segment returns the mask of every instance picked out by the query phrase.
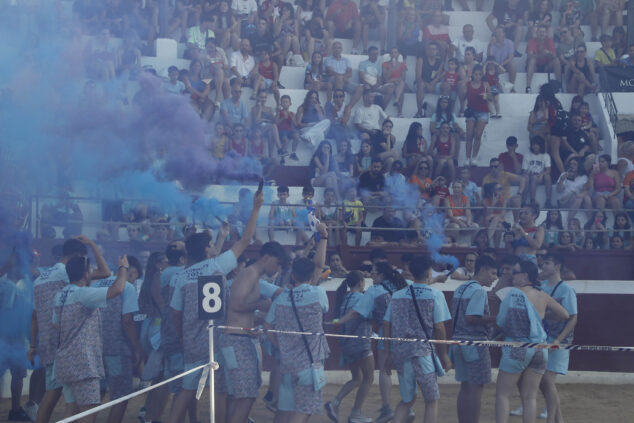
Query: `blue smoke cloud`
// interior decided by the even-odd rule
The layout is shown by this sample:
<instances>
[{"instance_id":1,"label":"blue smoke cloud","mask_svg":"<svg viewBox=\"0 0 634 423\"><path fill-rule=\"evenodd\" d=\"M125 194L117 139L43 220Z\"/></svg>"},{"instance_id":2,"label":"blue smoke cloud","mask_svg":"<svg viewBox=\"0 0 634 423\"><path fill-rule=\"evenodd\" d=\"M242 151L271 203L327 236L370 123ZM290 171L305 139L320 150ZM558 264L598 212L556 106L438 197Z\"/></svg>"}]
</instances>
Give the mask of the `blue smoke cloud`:
<instances>
[{"instance_id":1,"label":"blue smoke cloud","mask_svg":"<svg viewBox=\"0 0 634 423\"><path fill-rule=\"evenodd\" d=\"M459 261L455 256L441 254L440 251L445 241L444 218L443 212L434 208L430 203L424 206L420 217L422 230L426 240L426 246L433 260L439 263L446 263L451 265L455 268L459 267ZM410 213L416 211L419 206L420 193L417 186L406 181L403 175L399 173L392 174L391 172L385 176L385 189L389 194L393 205L399 208L403 208L406 213Z\"/></svg>"}]
</instances>

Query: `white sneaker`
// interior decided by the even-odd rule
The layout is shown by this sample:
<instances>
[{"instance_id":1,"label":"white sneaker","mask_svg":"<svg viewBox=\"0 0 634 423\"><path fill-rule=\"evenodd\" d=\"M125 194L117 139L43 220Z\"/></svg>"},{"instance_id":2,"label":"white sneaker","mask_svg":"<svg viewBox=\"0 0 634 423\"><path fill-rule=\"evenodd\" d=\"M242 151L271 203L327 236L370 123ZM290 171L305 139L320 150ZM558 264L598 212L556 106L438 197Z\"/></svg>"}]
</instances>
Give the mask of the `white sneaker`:
<instances>
[{"instance_id":1,"label":"white sneaker","mask_svg":"<svg viewBox=\"0 0 634 423\"><path fill-rule=\"evenodd\" d=\"M547 419L547 410L545 407L539 415L538 418L541 419Z\"/></svg>"},{"instance_id":2,"label":"white sneaker","mask_svg":"<svg viewBox=\"0 0 634 423\"><path fill-rule=\"evenodd\" d=\"M520 405L519 407L513 410L511 410L509 414L512 416L522 416L523 414L523 407Z\"/></svg>"},{"instance_id":3,"label":"white sneaker","mask_svg":"<svg viewBox=\"0 0 634 423\"><path fill-rule=\"evenodd\" d=\"M356 55L360 55L361 53L357 47L353 47L351 50L351 54Z\"/></svg>"},{"instance_id":4,"label":"white sneaker","mask_svg":"<svg viewBox=\"0 0 634 423\"><path fill-rule=\"evenodd\" d=\"M348 418L348 423L372 423L372 419L366 416L361 413L359 413L355 415L350 415L349 420Z\"/></svg>"},{"instance_id":5,"label":"white sneaker","mask_svg":"<svg viewBox=\"0 0 634 423\"><path fill-rule=\"evenodd\" d=\"M23 407L24 413L28 416L31 421L35 422L36 420L37 413L39 406L38 404L32 401L28 401Z\"/></svg>"}]
</instances>

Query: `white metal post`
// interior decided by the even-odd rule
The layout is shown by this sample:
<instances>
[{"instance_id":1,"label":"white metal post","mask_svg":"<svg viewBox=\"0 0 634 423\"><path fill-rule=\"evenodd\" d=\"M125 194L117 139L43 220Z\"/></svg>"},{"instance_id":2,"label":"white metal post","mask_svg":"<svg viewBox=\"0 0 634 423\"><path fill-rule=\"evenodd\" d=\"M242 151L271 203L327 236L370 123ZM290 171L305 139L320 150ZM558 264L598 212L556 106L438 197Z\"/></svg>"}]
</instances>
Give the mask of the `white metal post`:
<instances>
[{"instance_id":1,"label":"white metal post","mask_svg":"<svg viewBox=\"0 0 634 423\"><path fill-rule=\"evenodd\" d=\"M213 341L214 327L213 328L214 321L209 319L209 355L210 359L209 363L210 365L210 388L209 392L210 400L210 422L215 423L215 388L214 384L215 380L215 372L214 363L215 359L214 354L214 339Z\"/></svg>"}]
</instances>

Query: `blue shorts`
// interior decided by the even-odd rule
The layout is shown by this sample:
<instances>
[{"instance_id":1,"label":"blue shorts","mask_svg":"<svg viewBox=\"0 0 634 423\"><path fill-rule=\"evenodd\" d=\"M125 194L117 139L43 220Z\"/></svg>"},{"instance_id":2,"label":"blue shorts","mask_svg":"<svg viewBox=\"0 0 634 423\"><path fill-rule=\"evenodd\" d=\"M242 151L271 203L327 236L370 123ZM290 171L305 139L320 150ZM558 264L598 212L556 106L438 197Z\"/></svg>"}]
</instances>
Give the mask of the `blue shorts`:
<instances>
[{"instance_id":1,"label":"blue shorts","mask_svg":"<svg viewBox=\"0 0 634 423\"><path fill-rule=\"evenodd\" d=\"M133 390L133 361L132 357L121 355L104 355L103 358L107 384L111 400L117 399L130 394Z\"/></svg>"},{"instance_id":2,"label":"blue shorts","mask_svg":"<svg viewBox=\"0 0 634 423\"><path fill-rule=\"evenodd\" d=\"M280 139L281 139L285 138L289 140L293 140L294 139L296 134L297 134L297 131L291 130L278 130L279 135Z\"/></svg>"},{"instance_id":3,"label":"blue shorts","mask_svg":"<svg viewBox=\"0 0 634 423\"><path fill-rule=\"evenodd\" d=\"M266 86L266 89L269 91L273 83L273 80L265 78L262 78Z\"/></svg>"},{"instance_id":4,"label":"blue shorts","mask_svg":"<svg viewBox=\"0 0 634 423\"><path fill-rule=\"evenodd\" d=\"M55 374L55 369L54 364L49 364L45 366L46 376L46 382L45 384L47 392L49 390L54 390L62 387L62 386L57 380Z\"/></svg>"},{"instance_id":5,"label":"blue shorts","mask_svg":"<svg viewBox=\"0 0 634 423\"><path fill-rule=\"evenodd\" d=\"M312 374L312 368L308 368L295 373L284 373L280 384L278 398L278 410L283 411L289 411L309 415L322 413L322 397L323 389L315 390Z\"/></svg>"},{"instance_id":6,"label":"blue shorts","mask_svg":"<svg viewBox=\"0 0 634 423\"><path fill-rule=\"evenodd\" d=\"M79 406L92 405L100 404L101 400L100 389L100 378L91 378L69 383L63 385L63 393L66 404L75 403Z\"/></svg>"},{"instance_id":7,"label":"blue shorts","mask_svg":"<svg viewBox=\"0 0 634 423\"><path fill-rule=\"evenodd\" d=\"M426 402L440 399L436 370L431 355L423 357L415 357L405 360L400 367L398 371L399 388L402 400L407 403L413 401L416 396L416 385L420 388L424 399Z\"/></svg>"},{"instance_id":8,"label":"blue shorts","mask_svg":"<svg viewBox=\"0 0 634 423\"><path fill-rule=\"evenodd\" d=\"M528 368L540 374L544 373L546 369L546 364L548 360L548 351L544 349L525 348L503 347L502 350L502 355L499 366L499 369L508 373L516 374L521 373Z\"/></svg>"},{"instance_id":9,"label":"blue shorts","mask_svg":"<svg viewBox=\"0 0 634 423\"><path fill-rule=\"evenodd\" d=\"M183 357L183 353L178 352L169 355L165 357L164 370L164 375L166 378L170 378L179 374L183 372L184 366ZM168 384L170 392L175 394L179 393L182 389L182 379L178 379L173 381Z\"/></svg>"},{"instance_id":10,"label":"blue shorts","mask_svg":"<svg viewBox=\"0 0 634 423\"><path fill-rule=\"evenodd\" d=\"M182 388L185 390L190 390L195 391L198 389L198 385L203 369L197 371L184 376L182 379ZM207 361L203 360L199 360L192 363L184 363L184 367L183 371L187 371L207 363Z\"/></svg>"},{"instance_id":11,"label":"blue shorts","mask_svg":"<svg viewBox=\"0 0 634 423\"><path fill-rule=\"evenodd\" d=\"M559 350L552 350L548 351L548 359L546 369L551 372L563 375L567 374L569 363L570 351L561 349Z\"/></svg>"},{"instance_id":12,"label":"blue shorts","mask_svg":"<svg viewBox=\"0 0 634 423\"><path fill-rule=\"evenodd\" d=\"M466 382L481 385L491 383L491 361L489 348L485 346L451 345L449 348L449 355L455 369L455 379L459 382Z\"/></svg>"},{"instance_id":13,"label":"blue shorts","mask_svg":"<svg viewBox=\"0 0 634 423\"><path fill-rule=\"evenodd\" d=\"M467 122L469 120L481 121L488 122L489 120L489 112L480 112L474 111L472 116L466 118Z\"/></svg>"},{"instance_id":14,"label":"blue shorts","mask_svg":"<svg viewBox=\"0 0 634 423\"><path fill-rule=\"evenodd\" d=\"M374 356L372 350L362 350L362 351L347 353L341 352L340 365L342 366L348 366L348 365L361 360L365 358Z\"/></svg>"}]
</instances>

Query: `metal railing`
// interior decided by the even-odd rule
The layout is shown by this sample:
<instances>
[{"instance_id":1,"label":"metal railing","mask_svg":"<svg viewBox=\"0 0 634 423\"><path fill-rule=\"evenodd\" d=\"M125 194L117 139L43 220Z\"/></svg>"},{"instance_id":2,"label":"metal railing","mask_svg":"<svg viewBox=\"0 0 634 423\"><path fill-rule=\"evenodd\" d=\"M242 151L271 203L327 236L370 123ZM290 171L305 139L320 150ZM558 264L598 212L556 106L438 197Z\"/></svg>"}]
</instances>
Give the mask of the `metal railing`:
<instances>
[{"instance_id":1,"label":"metal railing","mask_svg":"<svg viewBox=\"0 0 634 423\"><path fill-rule=\"evenodd\" d=\"M601 92L603 96L604 100L609 116L611 125L616 135L616 124L618 120L618 110L612 93L604 88L608 86L607 75L605 70L602 66L599 70L600 85L604 87Z\"/></svg>"}]
</instances>

